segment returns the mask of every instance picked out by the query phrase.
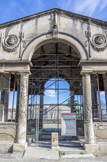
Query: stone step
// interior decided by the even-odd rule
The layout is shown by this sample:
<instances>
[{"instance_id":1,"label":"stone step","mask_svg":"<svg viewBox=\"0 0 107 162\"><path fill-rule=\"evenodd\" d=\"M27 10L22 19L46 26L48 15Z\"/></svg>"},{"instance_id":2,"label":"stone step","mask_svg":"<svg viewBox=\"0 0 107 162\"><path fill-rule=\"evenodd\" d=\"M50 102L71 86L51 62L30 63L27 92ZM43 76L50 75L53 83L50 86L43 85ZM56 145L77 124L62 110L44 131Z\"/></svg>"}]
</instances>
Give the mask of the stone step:
<instances>
[{"instance_id":1,"label":"stone step","mask_svg":"<svg viewBox=\"0 0 107 162\"><path fill-rule=\"evenodd\" d=\"M73 151L64 151L65 155L76 154L82 154L80 155L85 154L86 154L85 150L75 150Z\"/></svg>"},{"instance_id":2,"label":"stone step","mask_svg":"<svg viewBox=\"0 0 107 162\"><path fill-rule=\"evenodd\" d=\"M61 159L66 159L77 158L78 159L83 158L81 159L86 158L87 158L91 159L92 157L92 159L96 157L92 154L70 154L68 155L63 155L62 154Z\"/></svg>"},{"instance_id":3,"label":"stone step","mask_svg":"<svg viewBox=\"0 0 107 162\"><path fill-rule=\"evenodd\" d=\"M66 148L62 147L59 147L58 151L59 149L59 153L60 152L65 155L76 154L82 154L80 155L86 154L85 149L84 151L83 147L69 147L71 148L67 147Z\"/></svg>"}]
</instances>

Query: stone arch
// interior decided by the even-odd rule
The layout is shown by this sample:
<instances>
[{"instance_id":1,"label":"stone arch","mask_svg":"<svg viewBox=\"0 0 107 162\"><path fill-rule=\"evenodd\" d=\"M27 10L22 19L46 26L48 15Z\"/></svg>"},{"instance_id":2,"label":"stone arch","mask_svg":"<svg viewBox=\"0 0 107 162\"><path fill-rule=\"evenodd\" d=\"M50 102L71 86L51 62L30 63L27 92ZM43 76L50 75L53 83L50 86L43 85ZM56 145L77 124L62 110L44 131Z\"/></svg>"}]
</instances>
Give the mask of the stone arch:
<instances>
[{"instance_id":1,"label":"stone arch","mask_svg":"<svg viewBox=\"0 0 107 162\"><path fill-rule=\"evenodd\" d=\"M53 37L49 35L51 34L46 34L46 33L39 36L30 41L26 48L24 50L22 54L22 60L27 60L31 61L31 59L36 49L45 44L51 42L56 42L54 41L59 42L57 41L61 42L66 43L68 44L76 50L80 56L81 61L82 60L86 60L88 55L86 50L83 44L76 38L71 35L64 33L60 32L59 31L58 36L57 38L53 38Z\"/></svg>"}]
</instances>

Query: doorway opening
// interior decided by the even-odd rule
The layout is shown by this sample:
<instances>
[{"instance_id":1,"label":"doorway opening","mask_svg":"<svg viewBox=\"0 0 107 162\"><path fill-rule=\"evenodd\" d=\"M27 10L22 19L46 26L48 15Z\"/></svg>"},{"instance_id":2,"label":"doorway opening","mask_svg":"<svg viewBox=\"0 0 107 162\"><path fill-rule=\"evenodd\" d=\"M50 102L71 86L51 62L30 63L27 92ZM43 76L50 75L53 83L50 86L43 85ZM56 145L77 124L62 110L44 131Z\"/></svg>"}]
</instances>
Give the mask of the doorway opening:
<instances>
[{"instance_id":1,"label":"doorway opening","mask_svg":"<svg viewBox=\"0 0 107 162\"><path fill-rule=\"evenodd\" d=\"M57 132L58 136L59 146L73 146L72 141L77 141L79 137L84 135L83 116L83 101L82 82L82 78L80 74L81 69L79 66L80 57L75 49L67 44L60 42L53 42L42 45L35 52L32 58L32 63L33 65L31 69L31 75L29 79L29 90L28 111L27 126L28 124L27 133L27 138L32 138L37 145L41 145L45 142L49 146L51 143L51 132ZM76 122L73 126L75 128L68 129L67 124L65 129L64 124L65 120L63 120L63 115L72 115L75 114ZM67 132L64 135L63 131ZM74 136L73 131L75 131Z\"/></svg>"}]
</instances>

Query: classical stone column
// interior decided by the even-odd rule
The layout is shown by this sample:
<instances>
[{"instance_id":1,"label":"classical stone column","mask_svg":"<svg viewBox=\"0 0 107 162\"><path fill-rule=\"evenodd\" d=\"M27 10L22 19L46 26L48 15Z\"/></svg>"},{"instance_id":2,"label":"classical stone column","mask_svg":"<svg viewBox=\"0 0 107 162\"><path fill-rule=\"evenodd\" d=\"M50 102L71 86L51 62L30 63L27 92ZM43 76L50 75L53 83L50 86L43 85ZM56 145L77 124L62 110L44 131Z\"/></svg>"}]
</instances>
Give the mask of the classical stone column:
<instances>
[{"instance_id":1,"label":"classical stone column","mask_svg":"<svg viewBox=\"0 0 107 162\"><path fill-rule=\"evenodd\" d=\"M93 75L92 78L93 79L91 88L92 94L92 98L93 112L93 117L96 118L98 117L98 110L97 97L97 86L95 81L96 79L96 75Z\"/></svg>"},{"instance_id":2,"label":"classical stone column","mask_svg":"<svg viewBox=\"0 0 107 162\"><path fill-rule=\"evenodd\" d=\"M95 140L94 142L94 129L93 125L92 112L92 105L91 90L91 83L90 74L83 74L83 94L84 100L83 104L84 108L84 126L85 142L87 144L94 144Z\"/></svg>"},{"instance_id":3,"label":"classical stone column","mask_svg":"<svg viewBox=\"0 0 107 162\"><path fill-rule=\"evenodd\" d=\"M104 85L105 96L106 104L106 115L107 113L107 74L105 74L103 75Z\"/></svg>"},{"instance_id":4,"label":"classical stone column","mask_svg":"<svg viewBox=\"0 0 107 162\"><path fill-rule=\"evenodd\" d=\"M41 130L43 127L43 100L44 94L42 92L40 95L40 111L39 122L39 126Z\"/></svg>"},{"instance_id":5,"label":"classical stone column","mask_svg":"<svg viewBox=\"0 0 107 162\"><path fill-rule=\"evenodd\" d=\"M19 93L20 89L20 80L18 76L17 85L17 100L16 113L16 123L18 123L18 119L19 107L19 99L20 91Z\"/></svg>"},{"instance_id":6,"label":"classical stone column","mask_svg":"<svg viewBox=\"0 0 107 162\"><path fill-rule=\"evenodd\" d=\"M74 111L75 106L74 105L74 92L75 91L71 90L71 112Z\"/></svg>"},{"instance_id":7,"label":"classical stone column","mask_svg":"<svg viewBox=\"0 0 107 162\"><path fill-rule=\"evenodd\" d=\"M19 109L18 116L17 131L17 141L15 141L19 144L26 144L26 133L27 117L27 110L28 94L28 82L29 74L27 73L22 73L20 79L20 88L19 103Z\"/></svg>"},{"instance_id":8,"label":"classical stone column","mask_svg":"<svg viewBox=\"0 0 107 162\"><path fill-rule=\"evenodd\" d=\"M6 122L8 119L8 91L7 90L3 90L1 93L1 104L3 105L2 112L3 110L2 115L2 122Z\"/></svg>"}]
</instances>

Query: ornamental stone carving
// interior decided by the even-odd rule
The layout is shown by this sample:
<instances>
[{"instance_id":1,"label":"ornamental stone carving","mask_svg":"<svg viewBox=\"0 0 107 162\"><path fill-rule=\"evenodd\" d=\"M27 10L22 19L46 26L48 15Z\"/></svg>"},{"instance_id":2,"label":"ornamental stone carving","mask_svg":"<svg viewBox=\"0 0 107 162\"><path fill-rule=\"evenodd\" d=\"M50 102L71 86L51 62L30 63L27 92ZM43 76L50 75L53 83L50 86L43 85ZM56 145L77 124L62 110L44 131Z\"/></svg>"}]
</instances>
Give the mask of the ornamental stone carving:
<instances>
[{"instance_id":1,"label":"ornamental stone carving","mask_svg":"<svg viewBox=\"0 0 107 162\"><path fill-rule=\"evenodd\" d=\"M3 43L3 47L6 51L11 52L15 51L17 48L19 44L19 41L17 36L15 35L8 35L5 39Z\"/></svg>"},{"instance_id":2,"label":"ornamental stone carving","mask_svg":"<svg viewBox=\"0 0 107 162\"><path fill-rule=\"evenodd\" d=\"M91 43L93 48L99 51L104 50L107 46L107 40L105 36L101 34L97 34L93 36L92 39Z\"/></svg>"},{"instance_id":3,"label":"ornamental stone carving","mask_svg":"<svg viewBox=\"0 0 107 162\"><path fill-rule=\"evenodd\" d=\"M85 124L86 123L91 123L92 121L92 109L91 105L86 105L86 107L84 111Z\"/></svg>"}]
</instances>

